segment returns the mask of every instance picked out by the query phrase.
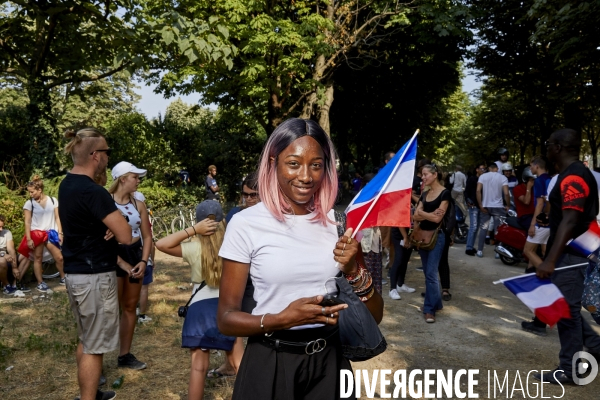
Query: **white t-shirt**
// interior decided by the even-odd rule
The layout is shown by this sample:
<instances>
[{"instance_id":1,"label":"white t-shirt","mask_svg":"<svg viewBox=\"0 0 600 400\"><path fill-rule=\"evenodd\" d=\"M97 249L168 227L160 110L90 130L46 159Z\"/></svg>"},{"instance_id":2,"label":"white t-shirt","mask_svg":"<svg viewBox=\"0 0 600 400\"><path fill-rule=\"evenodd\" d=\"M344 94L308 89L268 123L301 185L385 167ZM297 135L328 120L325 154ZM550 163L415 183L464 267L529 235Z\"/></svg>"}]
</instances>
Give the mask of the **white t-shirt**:
<instances>
[{"instance_id":1,"label":"white t-shirt","mask_svg":"<svg viewBox=\"0 0 600 400\"><path fill-rule=\"evenodd\" d=\"M57 229L54 210L58 207L58 199L47 196L45 208L41 206L38 202L32 199L27 200L23 207L24 210L32 211L31 230L40 230L44 231L52 229Z\"/></svg>"},{"instance_id":2,"label":"white t-shirt","mask_svg":"<svg viewBox=\"0 0 600 400\"><path fill-rule=\"evenodd\" d=\"M492 172L488 172L481 175L477 181L483 185L482 192L482 207L500 208L504 207L503 200L503 186L508 186L508 180L503 174L499 174Z\"/></svg>"},{"instance_id":3,"label":"white t-shirt","mask_svg":"<svg viewBox=\"0 0 600 400\"><path fill-rule=\"evenodd\" d=\"M454 185L453 186L452 190L455 191L459 192L463 192L466 187L466 183L467 179L465 175L465 174L460 171L456 171L450 179L450 183Z\"/></svg>"},{"instance_id":4,"label":"white t-shirt","mask_svg":"<svg viewBox=\"0 0 600 400\"><path fill-rule=\"evenodd\" d=\"M201 272L201 245L199 239L195 237L189 241L181 242L182 257L191 267ZM219 297L219 291L218 287L211 287L207 285L194 295L190 305L201 300ZM197 290L200 285L196 283L193 287L192 294ZM198 280L202 279L201 276Z\"/></svg>"},{"instance_id":5,"label":"white t-shirt","mask_svg":"<svg viewBox=\"0 0 600 400\"><path fill-rule=\"evenodd\" d=\"M0 249L6 251L7 247L7 242L13 240L13 237L11 231L6 229L2 229L1 231L0 229Z\"/></svg>"},{"instance_id":6,"label":"white t-shirt","mask_svg":"<svg viewBox=\"0 0 600 400\"><path fill-rule=\"evenodd\" d=\"M256 315L279 313L291 303L300 298L326 294L325 284L328 278L334 277L339 271L333 253L338 237L336 225L328 223L326 227L320 222L310 220L315 214L296 216L286 216L285 222L280 222L268 211L263 202L234 214L227 228L219 255L223 258L250 265L250 275L255 289L254 298L257 304L252 313ZM332 209L327 216L332 220L336 220ZM328 287L333 284L330 280Z\"/></svg>"}]
</instances>

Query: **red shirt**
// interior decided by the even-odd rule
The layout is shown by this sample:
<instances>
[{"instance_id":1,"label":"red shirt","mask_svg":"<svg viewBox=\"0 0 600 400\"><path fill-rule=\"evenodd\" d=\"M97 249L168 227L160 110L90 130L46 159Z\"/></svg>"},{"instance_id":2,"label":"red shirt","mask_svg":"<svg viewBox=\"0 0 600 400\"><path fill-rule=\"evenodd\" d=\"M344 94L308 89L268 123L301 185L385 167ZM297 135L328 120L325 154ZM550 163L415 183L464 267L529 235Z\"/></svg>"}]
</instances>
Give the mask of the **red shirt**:
<instances>
[{"instance_id":1,"label":"red shirt","mask_svg":"<svg viewBox=\"0 0 600 400\"><path fill-rule=\"evenodd\" d=\"M531 194L531 199L529 205L524 204L523 202L519 200L519 196L525 196L527 189L525 183L522 183L514 188L513 192L514 200L518 217L521 217L525 215L533 215L535 211L535 200L533 194Z\"/></svg>"}]
</instances>

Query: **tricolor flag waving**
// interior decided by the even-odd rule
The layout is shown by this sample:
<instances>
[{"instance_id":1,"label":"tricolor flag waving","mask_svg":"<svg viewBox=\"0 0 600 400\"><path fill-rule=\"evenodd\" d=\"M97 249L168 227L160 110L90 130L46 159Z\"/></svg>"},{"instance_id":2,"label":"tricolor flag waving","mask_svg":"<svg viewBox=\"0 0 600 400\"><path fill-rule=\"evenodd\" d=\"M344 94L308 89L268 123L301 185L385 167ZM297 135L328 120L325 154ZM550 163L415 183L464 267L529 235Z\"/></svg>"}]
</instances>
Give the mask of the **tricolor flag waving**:
<instances>
[{"instance_id":1,"label":"tricolor flag waving","mask_svg":"<svg viewBox=\"0 0 600 400\"><path fill-rule=\"evenodd\" d=\"M347 221L347 228L353 228L353 237L359 230L377 226L410 226L410 213L411 193L417 149L417 139L418 129L413 136L379 172L355 197L346 209Z\"/></svg>"},{"instance_id":2,"label":"tricolor flag waving","mask_svg":"<svg viewBox=\"0 0 600 400\"><path fill-rule=\"evenodd\" d=\"M567 242L568 246L573 248L583 255L595 261L597 260L595 254L600 247L600 227L597 221L595 220L590 223L589 229L581 235L574 239Z\"/></svg>"},{"instance_id":3,"label":"tricolor flag waving","mask_svg":"<svg viewBox=\"0 0 600 400\"><path fill-rule=\"evenodd\" d=\"M501 282L528 307L533 311L539 320L551 326L555 325L561 318L571 318L568 304L557 286L552 283L550 279L540 279L534 274L529 274L518 277L501 280Z\"/></svg>"}]
</instances>

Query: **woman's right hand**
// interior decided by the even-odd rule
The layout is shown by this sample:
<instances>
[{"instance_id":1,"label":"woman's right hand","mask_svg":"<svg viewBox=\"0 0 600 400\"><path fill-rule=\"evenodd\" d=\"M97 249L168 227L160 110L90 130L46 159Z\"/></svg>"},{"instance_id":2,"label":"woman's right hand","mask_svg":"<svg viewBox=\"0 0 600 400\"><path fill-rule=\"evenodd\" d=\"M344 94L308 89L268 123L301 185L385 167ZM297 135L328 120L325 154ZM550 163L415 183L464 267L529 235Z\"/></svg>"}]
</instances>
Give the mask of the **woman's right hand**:
<instances>
[{"instance_id":1,"label":"woman's right hand","mask_svg":"<svg viewBox=\"0 0 600 400\"><path fill-rule=\"evenodd\" d=\"M218 222L208 218L205 219L195 224L193 228L197 234L208 236L214 233L218 224Z\"/></svg>"},{"instance_id":2,"label":"woman's right hand","mask_svg":"<svg viewBox=\"0 0 600 400\"><path fill-rule=\"evenodd\" d=\"M322 295L317 296L309 297L297 299L288 305L284 310L277 314L279 329L288 329L297 326L312 324L324 324L333 325L338 324L339 312L349 306L346 304L325 307L318 304L324 299Z\"/></svg>"},{"instance_id":3,"label":"woman's right hand","mask_svg":"<svg viewBox=\"0 0 600 400\"><path fill-rule=\"evenodd\" d=\"M128 277L129 276L132 276L132 271L133 267L130 264L123 260L119 258L117 264L123 271L127 272Z\"/></svg>"},{"instance_id":4,"label":"woman's right hand","mask_svg":"<svg viewBox=\"0 0 600 400\"><path fill-rule=\"evenodd\" d=\"M30 250L34 250L35 246L34 241L30 238L28 238L27 241L27 245Z\"/></svg>"}]
</instances>

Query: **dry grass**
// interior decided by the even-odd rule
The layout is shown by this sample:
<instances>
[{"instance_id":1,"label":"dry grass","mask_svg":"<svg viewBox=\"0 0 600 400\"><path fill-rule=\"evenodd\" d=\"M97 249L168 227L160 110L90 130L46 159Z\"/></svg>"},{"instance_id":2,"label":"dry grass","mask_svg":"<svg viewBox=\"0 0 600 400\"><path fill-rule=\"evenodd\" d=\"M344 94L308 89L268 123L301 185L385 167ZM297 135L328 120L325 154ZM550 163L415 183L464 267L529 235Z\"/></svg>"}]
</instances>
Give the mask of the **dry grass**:
<instances>
[{"instance_id":1,"label":"dry grass","mask_svg":"<svg viewBox=\"0 0 600 400\"><path fill-rule=\"evenodd\" d=\"M76 327L65 290L55 280L47 283L55 292L48 298L32 297L40 295L34 290L28 294L25 302L0 304L0 399L71 399L78 395L76 376L75 350L77 342ZM190 358L187 350L181 348L181 328L184 321L177 317L177 308L188 300L191 293L189 268L180 260L157 252L158 266L155 271L154 282L150 287L150 304L148 314L154 320L143 325L137 324L131 352L148 365L147 370L139 371L117 369L117 351L104 356L104 373L108 381L107 388L123 374L124 382L121 388L116 390L120 399L187 399L187 388L190 364ZM233 379L208 380L204 398L217 400L230 399L233 387ZM224 353L211 354L211 368L217 367L224 360ZM10 366L14 367L9 372L5 369Z\"/></svg>"}]
</instances>

